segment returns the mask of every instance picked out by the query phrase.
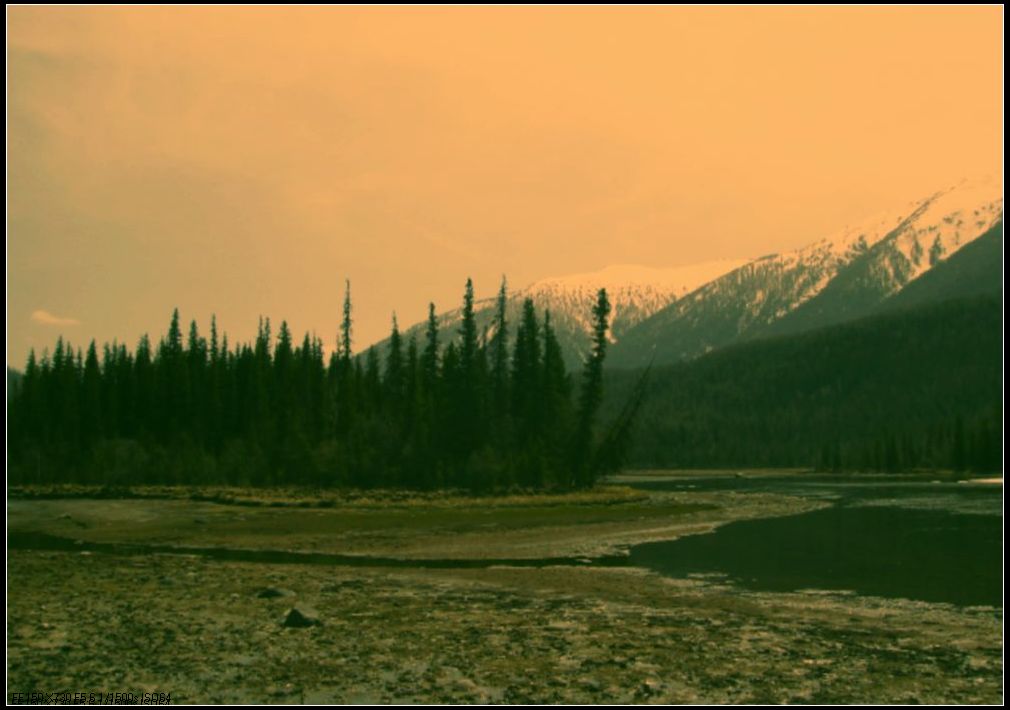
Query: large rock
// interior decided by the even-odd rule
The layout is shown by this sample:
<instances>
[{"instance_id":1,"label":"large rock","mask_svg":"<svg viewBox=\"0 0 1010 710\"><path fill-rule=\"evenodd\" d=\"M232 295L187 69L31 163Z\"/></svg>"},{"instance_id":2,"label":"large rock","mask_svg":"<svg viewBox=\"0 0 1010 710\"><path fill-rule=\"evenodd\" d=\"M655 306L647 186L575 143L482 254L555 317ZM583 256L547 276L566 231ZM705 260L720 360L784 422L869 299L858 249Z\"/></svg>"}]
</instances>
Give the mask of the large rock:
<instances>
[{"instance_id":1,"label":"large rock","mask_svg":"<svg viewBox=\"0 0 1010 710\"><path fill-rule=\"evenodd\" d=\"M317 613L306 607L294 607L287 612L282 625L289 628L305 628L317 625L321 623Z\"/></svg>"}]
</instances>

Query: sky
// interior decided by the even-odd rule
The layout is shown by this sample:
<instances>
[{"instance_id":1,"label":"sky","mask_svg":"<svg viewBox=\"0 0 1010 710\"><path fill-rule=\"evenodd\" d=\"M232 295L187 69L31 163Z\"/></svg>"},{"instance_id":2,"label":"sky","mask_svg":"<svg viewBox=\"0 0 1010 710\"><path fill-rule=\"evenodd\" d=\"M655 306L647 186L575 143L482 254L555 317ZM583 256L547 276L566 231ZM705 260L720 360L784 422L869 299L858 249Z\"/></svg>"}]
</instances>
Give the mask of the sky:
<instances>
[{"instance_id":1,"label":"sky","mask_svg":"<svg viewBox=\"0 0 1010 710\"><path fill-rule=\"evenodd\" d=\"M355 346L364 347L387 334L394 311L403 326L423 319L429 300L442 310L459 305L467 277L473 277L478 297L493 295L503 274L515 288L546 276L592 271L615 263L672 266L765 254L800 247L857 220L978 175L1003 175L1003 10L998 6L950 7L19 7L7 8L7 363L21 368L31 347L40 352L62 335L78 346L115 340L133 347L142 333L164 334L174 307L206 331L212 313L233 340L253 337L260 314L335 344L345 279L352 281Z\"/></svg>"}]
</instances>

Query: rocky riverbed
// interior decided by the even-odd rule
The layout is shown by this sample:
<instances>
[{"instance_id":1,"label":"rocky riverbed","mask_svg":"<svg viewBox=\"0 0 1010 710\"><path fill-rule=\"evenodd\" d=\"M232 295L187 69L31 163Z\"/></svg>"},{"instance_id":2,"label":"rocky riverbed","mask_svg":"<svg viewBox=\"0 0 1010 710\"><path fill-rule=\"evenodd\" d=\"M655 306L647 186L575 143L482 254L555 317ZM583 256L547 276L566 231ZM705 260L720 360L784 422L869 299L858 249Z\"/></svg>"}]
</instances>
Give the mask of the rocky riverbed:
<instances>
[{"instance_id":1,"label":"rocky riverbed","mask_svg":"<svg viewBox=\"0 0 1010 710\"><path fill-rule=\"evenodd\" d=\"M382 568L224 561L203 556L8 550L8 692L169 692L173 702L300 702L775 703L997 703L1002 701L1002 607L965 607L834 593L751 593L712 578L670 579L635 568L490 566L466 569ZM598 549L594 534L612 541L655 536L658 529L715 525L734 518L729 504L755 512L760 505L742 506L740 496L706 500L710 508L669 511L653 519L639 511L602 520L592 515L548 516L548 524L462 531L472 545L497 537L497 552L533 551L531 539L541 537L543 550L572 552ZM387 524L385 538L377 526L369 536L335 535L330 549L389 552L407 531ZM60 511L35 527L69 526L105 539L130 537L101 525L100 502L92 501L95 518ZM441 555L463 549L456 535L431 526L418 532ZM212 511L172 513L206 520L180 527L174 538L191 541L189 526L216 528ZM172 527L154 523L158 515L139 526L141 540L165 542ZM320 540L320 529L277 528L279 542ZM31 516L22 505L10 525L30 528ZM675 500L651 499L618 505L671 505ZM782 515L787 500L763 500ZM294 608L306 623L285 624ZM236 541L263 543L262 538L236 535Z\"/></svg>"}]
</instances>

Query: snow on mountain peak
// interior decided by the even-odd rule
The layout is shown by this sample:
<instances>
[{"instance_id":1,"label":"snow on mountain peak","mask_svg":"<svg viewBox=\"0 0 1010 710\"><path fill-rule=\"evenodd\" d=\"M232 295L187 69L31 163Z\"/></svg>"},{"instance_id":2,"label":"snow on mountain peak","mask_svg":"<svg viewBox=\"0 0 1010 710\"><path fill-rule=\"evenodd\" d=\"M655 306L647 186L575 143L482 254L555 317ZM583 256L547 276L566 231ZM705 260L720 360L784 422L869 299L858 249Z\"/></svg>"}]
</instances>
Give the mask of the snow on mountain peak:
<instances>
[{"instance_id":1,"label":"snow on mountain peak","mask_svg":"<svg viewBox=\"0 0 1010 710\"><path fill-rule=\"evenodd\" d=\"M611 265L597 271L542 279L523 289L533 295L549 291L565 290L576 291L594 291L605 287L610 295L623 291L646 289L679 297L745 264L748 260L720 260L676 267L662 268L629 264Z\"/></svg>"},{"instance_id":2,"label":"snow on mountain peak","mask_svg":"<svg viewBox=\"0 0 1010 710\"><path fill-rule=\"evenodd\" d=\"M823 239L782 256L802 261L808 255L818 252L845 259L853 255L853 250L860 251L873 246L899 228L914 231L926 229L945 223L952 224L958 220L973 220L971 231L976 234L975 227L987 229L1002 215L1002 182L991 176L963 180L926 198L908 202L903 207L882 212L847 226Z\"/></svg>"},{"instance_id":3,"label":"snow on mountain peak","mask_svg":"<svg viewBox=\"0 0 1010 710\"><path fill-rule=\"evenodd\" d=\"M960 219L969 224L969 231L982 227L984 221L986 228L1002 213L1003 199L1002 184L993 175L981 178L965 179L953 186L934 195L916 221L925 225L944 223L951 224Z\"/></svg>"}]
</instances>

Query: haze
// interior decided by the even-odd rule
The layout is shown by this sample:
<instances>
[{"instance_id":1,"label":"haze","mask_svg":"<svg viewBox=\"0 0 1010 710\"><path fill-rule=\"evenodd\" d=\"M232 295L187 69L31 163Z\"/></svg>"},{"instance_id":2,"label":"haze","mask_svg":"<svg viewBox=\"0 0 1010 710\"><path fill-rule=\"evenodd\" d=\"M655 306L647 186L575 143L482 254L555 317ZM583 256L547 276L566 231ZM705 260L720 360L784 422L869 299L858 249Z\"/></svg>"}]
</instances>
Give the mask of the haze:
<instances>
[{"instance_id":1,"label":"haze","mask_svg":"<svg viewBox=\"0 0 1010 710\"><path fill-rule=\"evenodd\" d=\"M250 338L260 314L288 320L295 332L314 331L333 346L345 277L353 283L357 348L384 337L393 311L404 325L422 319L429 299L444 309L459 304L467 275L476 280L478 296L493 294L503 272L516 287L547 275L589 271L620 263L671 266L785 250L816 240L852 221L978 174L1002 174L1002 7L614 8L513 7L211 8L14 7L7 10L8 364L22 368L29 349L50 347L61 332L77 345L116 339L133 347L141 333L163 334L174 306L206 328L212 312L233 340Z\"/></svg>"}]
</instances>

